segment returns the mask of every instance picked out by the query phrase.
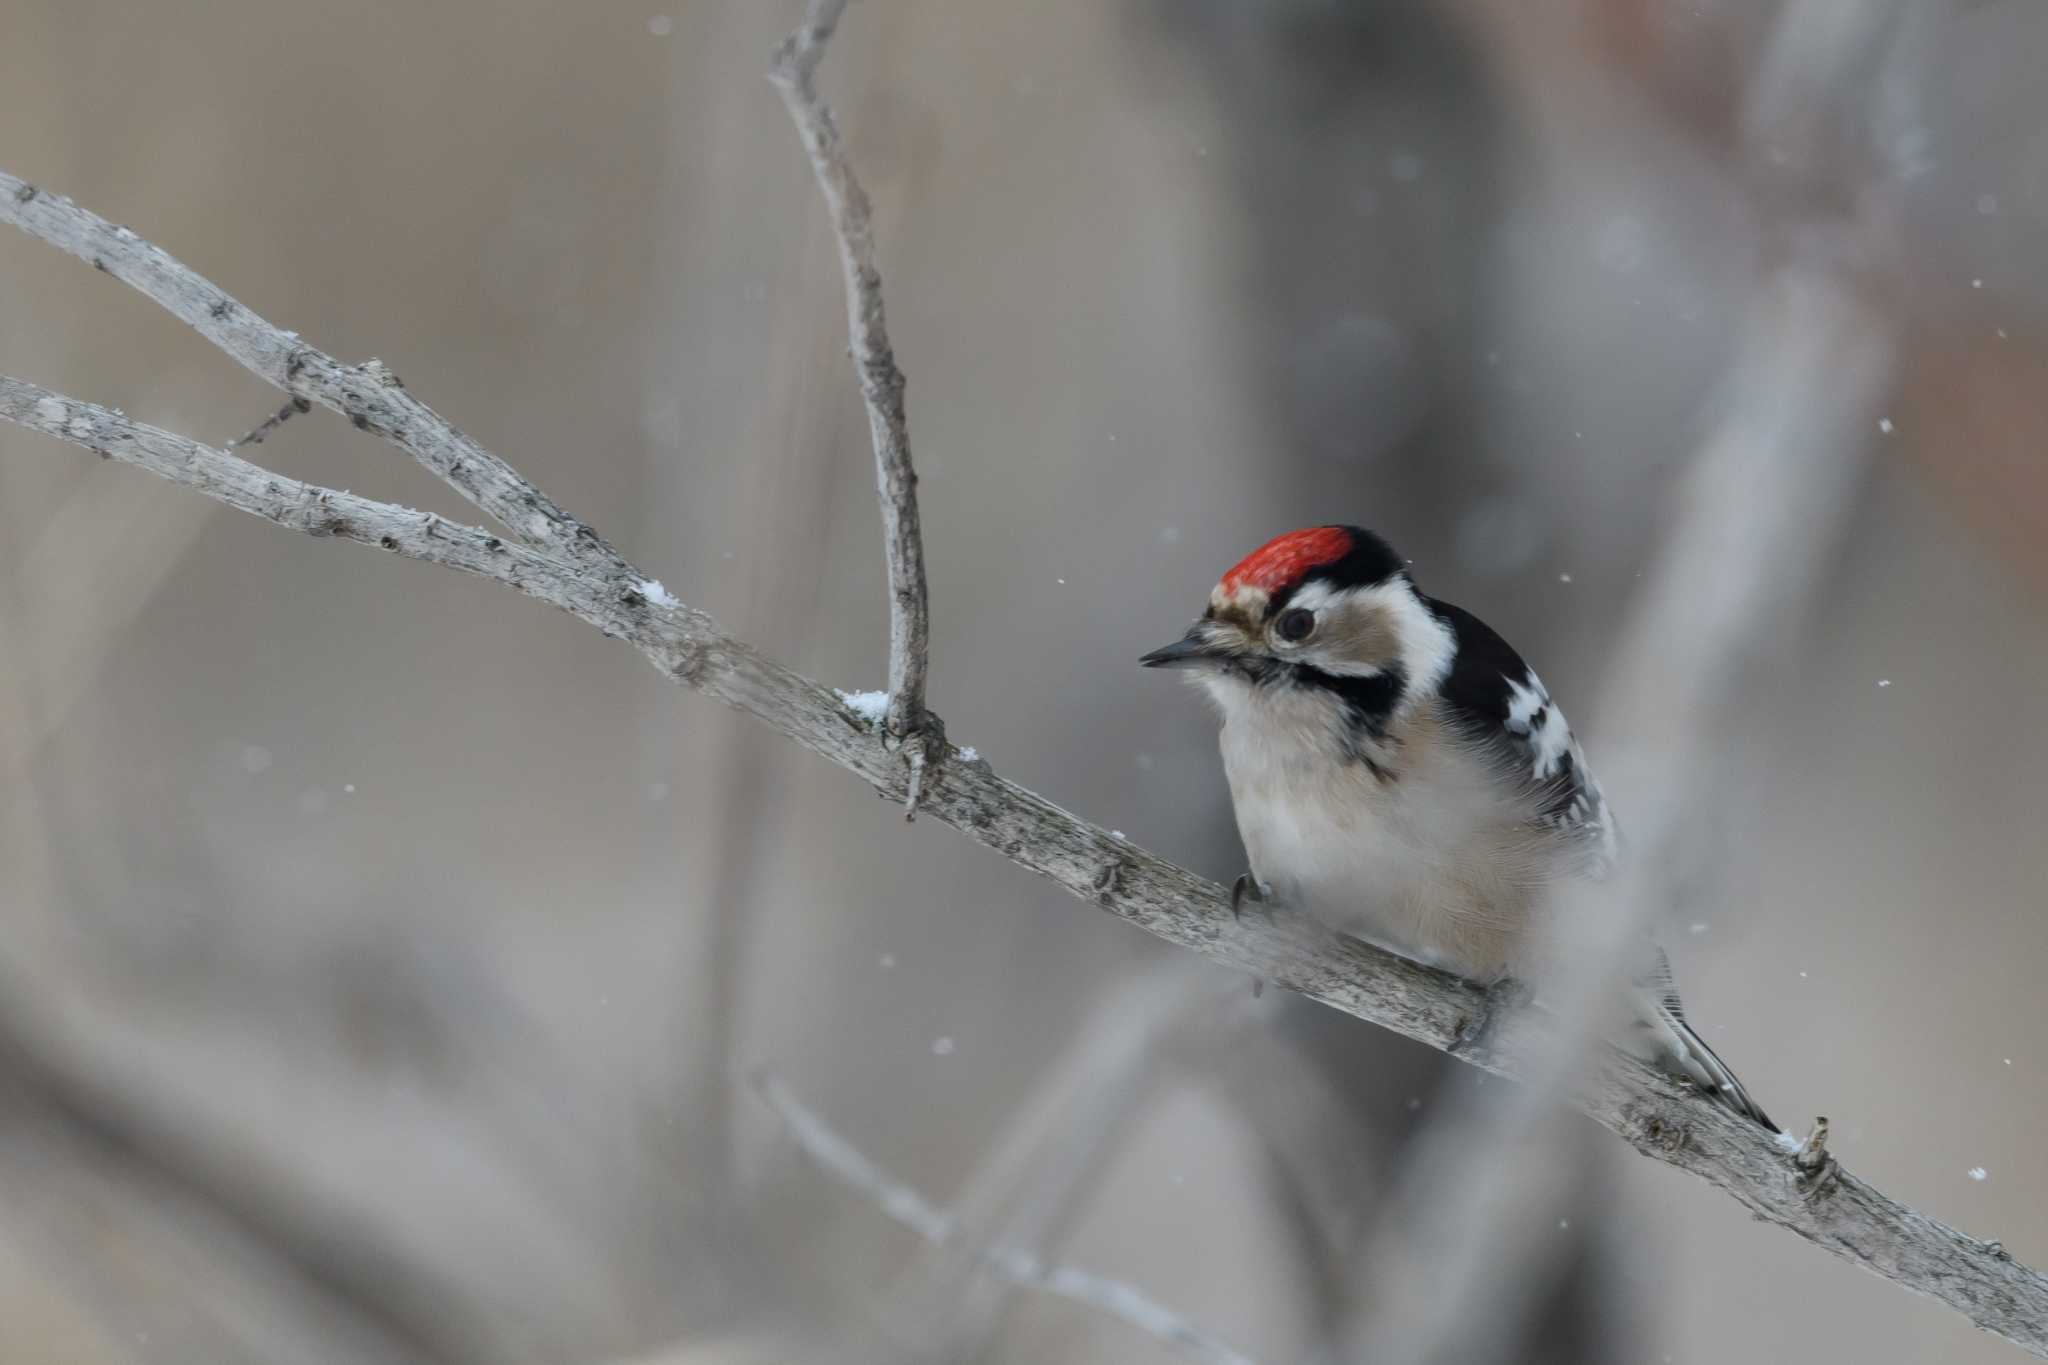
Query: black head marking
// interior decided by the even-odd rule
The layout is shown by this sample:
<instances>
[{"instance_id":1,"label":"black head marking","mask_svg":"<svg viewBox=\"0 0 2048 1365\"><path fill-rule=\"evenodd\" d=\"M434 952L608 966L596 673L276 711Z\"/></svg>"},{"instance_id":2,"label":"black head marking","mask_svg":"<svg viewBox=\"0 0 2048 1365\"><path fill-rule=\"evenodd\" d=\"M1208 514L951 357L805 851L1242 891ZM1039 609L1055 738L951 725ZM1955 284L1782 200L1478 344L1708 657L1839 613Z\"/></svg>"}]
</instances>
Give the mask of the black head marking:
<instances>
[{"instance_id":1,"label":"black head marking","mask_svg":"<svg viewBox=\"0 0 2048 1365\"><path fill-rule=\"evenodd\" d=\"M1366 677L1332 674L1310 666L1296 666L1296 680L1302 685L1322 688L1340 700L1347 729L1377 741L1384 740L1387 734L1386 724L1400 700L1405 687L1405 674L1397 664Z\"/></svg>"},{"instance_id":2,"label":"black head marking","mask_svg":"<svg viewBox=\"0 0 2048 1365\"><path fill-rule=\"evenodd\" d=\"M1389 544L1378 535L1361 527L1345 526L1339 528L1350 536L1350 548L1338 559L1308 569L1302 582L1324 581L1340 589L1368 587L1406 574L1405 563Z\"/></svg>"}]
</instances>

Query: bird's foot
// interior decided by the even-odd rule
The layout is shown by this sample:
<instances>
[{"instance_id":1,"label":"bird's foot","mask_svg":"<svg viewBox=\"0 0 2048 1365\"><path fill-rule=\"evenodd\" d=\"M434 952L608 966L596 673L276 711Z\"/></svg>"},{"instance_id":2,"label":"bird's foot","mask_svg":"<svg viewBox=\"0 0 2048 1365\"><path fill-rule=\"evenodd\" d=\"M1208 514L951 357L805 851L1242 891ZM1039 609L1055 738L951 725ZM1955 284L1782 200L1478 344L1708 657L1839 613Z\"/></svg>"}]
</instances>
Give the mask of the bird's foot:
<instances>
[{"instance_id":1,"label":"bird's foot","mask_svg":"<svg viewBox=\"0 0 2048 1365\"><path fill-rule=\"evenodd\" d=\"M1243 908L1247 903L1263 908L1270 916L1270 908L1273 902L1272 888L1258 880L1251 871L1239 874L1233 883L1231 893L1231 910L1234 922L1242 922ZM1253 976L1253 999L1262 997L1265 984L1264 978Z\"/></svg>"},{"instance_id":2,"label":"bird's foot","mask_svg":"<svg viewBox=\"0 0 2048 1365\"><path fill-rule=\"evenodd\" d=\"M1231 898L1231 908L1233 919L1241 919L1243 907L1248 903L1258 906L1270 906L1273 898L1272 888L1258 880L1250 871L1239 874L1232 885Z\"/></svg>"},{"instance_id":3,"label":"bird's foot","mask_svg":"<svg viewBox=\"0 0 2048 1365\"><path fill-rule=\"evenodd\" d=\"M1534 999L1534 991L1525 981L1512 976L1504 976L1484 988L1481 1006L1476 1015L1466 1018L1449 1050L1456 1056L1476 1052L1483 1053L1490 1050L1502 1021L1527 1006Z\"/></svg>"}]
</instances>

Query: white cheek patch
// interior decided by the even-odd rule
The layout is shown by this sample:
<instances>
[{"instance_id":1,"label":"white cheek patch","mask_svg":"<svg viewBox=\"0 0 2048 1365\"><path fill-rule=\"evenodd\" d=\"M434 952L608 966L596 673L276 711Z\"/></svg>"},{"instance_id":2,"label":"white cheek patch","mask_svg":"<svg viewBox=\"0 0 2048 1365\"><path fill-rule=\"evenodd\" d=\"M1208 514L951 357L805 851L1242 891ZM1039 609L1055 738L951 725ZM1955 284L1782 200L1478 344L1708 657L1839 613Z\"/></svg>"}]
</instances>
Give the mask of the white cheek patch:
<instances>
[{"instance_id":1,"label":"white cheek patch","mask_svg":"<svg viewBox=\"0 0 2048 1365\"><path fill-rule=\"evenodd\" d=\"M1319 632L1297 646L1285 640L1275 641L1274 650L1280 658L1313 666L1324 673L1340 677L1372 678L1384 671L1380 665L1362 660L1342 658L1333 654L1323 632ZM1302 586L1287 599L1287 610L1305 610L1314 614L1319 621L1326 620L1331 611L1364 600L1363 593L1334 589L1328 581L1318 580Z\"/></svg>"},{"instance_id":2,"label":"white cheek patch","mask_svg":"<svg viewBox=\"0 0 2048 1365\"><path fill-rule=\"evenodd\" d=\"M1311 582L1289 600L1289 605L1306 607L1319 613L1338 603L1353 610L1380 613L1391 626L1406 683L1404 689L1409 698L1433 695L1449 672L1457 649L1453 631L1424 604L1409 581L1398 579L1361 589L1333 590L1327 582ZM1331 673L1371 676L1382 671L1377 667L1348 667L1340 662L1317 660L1318 666Z\"/></svg>"},{"instance_id":3,"label":"white cheek patch","mask_svg":"<svg viewBox=\"0 0 2048 1365\"><path fill-rule=\"evenodd\" d=\"M1408 674L1410 695L1430 695L1436 692L1450 672L1457 650L1456 638L1450 627L1424 604L1410 583L1402 580L1372 589L1374 594L1383 594L1402 643L1402 663Z\"/></svg>"}]
</instances>

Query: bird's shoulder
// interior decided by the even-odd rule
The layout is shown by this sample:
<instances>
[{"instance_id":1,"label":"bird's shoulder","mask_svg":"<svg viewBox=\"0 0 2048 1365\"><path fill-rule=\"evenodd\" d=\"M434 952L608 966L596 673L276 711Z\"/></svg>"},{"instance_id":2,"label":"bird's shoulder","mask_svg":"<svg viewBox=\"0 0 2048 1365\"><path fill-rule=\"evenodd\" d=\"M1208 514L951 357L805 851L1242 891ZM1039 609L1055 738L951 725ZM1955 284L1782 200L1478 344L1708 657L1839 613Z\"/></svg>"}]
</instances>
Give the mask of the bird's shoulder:
<instances>
[{"instance_id":1,"label":"bird's shoulder","mask_svg":"<svg viewBox=\"0 0 2048 1365\"><path fill-rule=\"evenodd\" d=\"M1488 750L1505 775L1526 784L1538 820L1585 841L1594 872L1605 872L1616 852L1616 826L1603 794L1565 717L1536 673L1498 633L1469 611L1438 599L1423 597L1426 607L1451 631L1455 648L1437 689L1436 702L1448 722L1467 739Z\"/></svg>"}]
</instances>

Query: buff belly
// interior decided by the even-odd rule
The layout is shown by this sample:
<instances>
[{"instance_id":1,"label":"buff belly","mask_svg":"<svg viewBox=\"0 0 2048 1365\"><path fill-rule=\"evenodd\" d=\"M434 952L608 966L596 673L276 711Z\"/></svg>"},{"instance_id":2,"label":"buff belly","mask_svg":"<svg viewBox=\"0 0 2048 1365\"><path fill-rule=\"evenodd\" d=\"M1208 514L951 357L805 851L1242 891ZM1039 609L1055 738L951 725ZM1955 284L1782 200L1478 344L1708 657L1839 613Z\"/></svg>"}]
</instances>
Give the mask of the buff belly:
<instances>
[{"instance_id":1,"label":"buff belly","mask_svg":"<svg viewBox=\"0 0 2048 1365\"><path fill-rule=\"evenodd\" d=\"M1447 733L1427 706L1400 718L1373 750L1339 758L1327 741L1328 721L1304 698L1303 709L1227 707L1221 745L1240 832L1254 873L1282 905L1307 910L1332 927L1481 982L1525 972L1532 914L1559 865L1555 836L1535 821L1531 809L1504 796L1498 773L1476 747Z\"/></svg>"}]
</instances>

